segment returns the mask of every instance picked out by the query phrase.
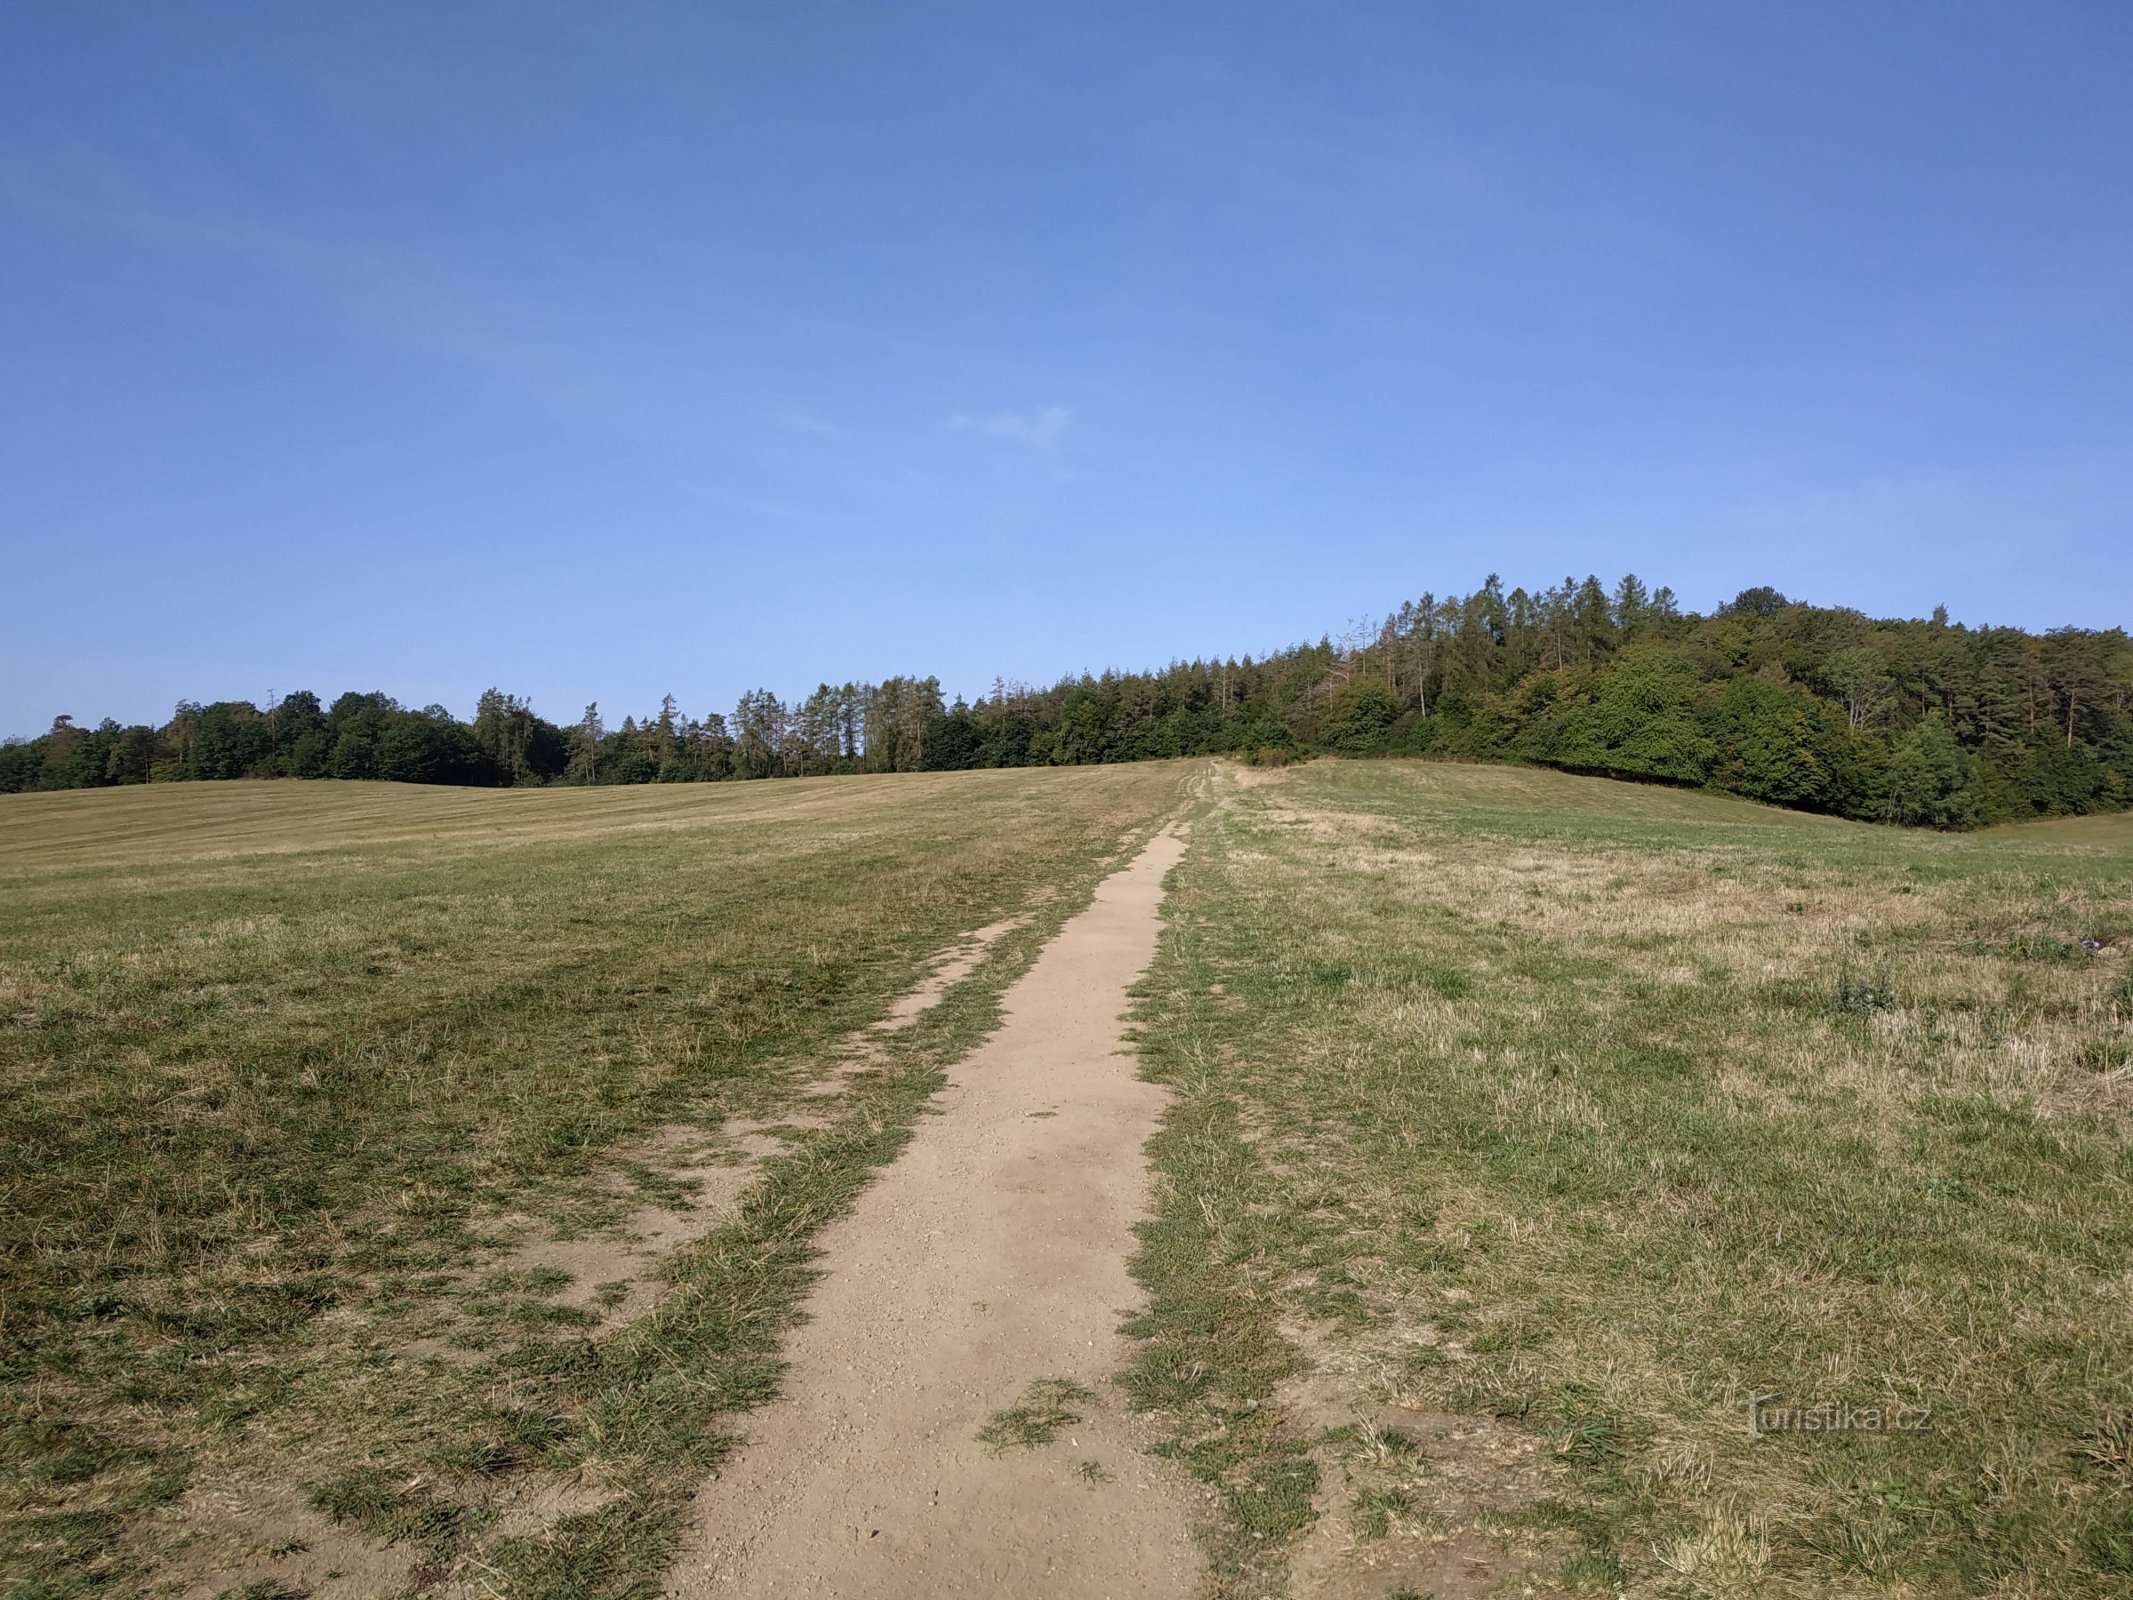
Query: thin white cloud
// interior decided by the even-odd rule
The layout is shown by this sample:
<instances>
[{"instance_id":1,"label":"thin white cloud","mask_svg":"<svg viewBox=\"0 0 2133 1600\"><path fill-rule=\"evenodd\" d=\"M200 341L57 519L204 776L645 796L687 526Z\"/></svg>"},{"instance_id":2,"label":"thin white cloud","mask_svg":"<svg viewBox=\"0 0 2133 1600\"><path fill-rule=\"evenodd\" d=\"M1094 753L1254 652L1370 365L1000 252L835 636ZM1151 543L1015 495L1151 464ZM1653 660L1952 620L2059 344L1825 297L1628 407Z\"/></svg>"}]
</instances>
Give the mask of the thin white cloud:
<instances>
[{"instance_id":1,"label":"thin white cloud","mask_svg":"<svg viewBox=\"0 0 2133 1600\"><path fill-rule=\"evenodd\" d=\"M789 431L817 437L841 437L844 432L842 428L805 411L790 409L781 409L764 413L765 420Z\"/></svg>"},{"instance_id":2,"label":"thin white cloud","mask_svg":"<svg viewBox=\"0 0 2133 1600\"><path fill-rule=\"evenodd\" d=\"M949 419L948 427L960 431L972 431L991 437L1047 449L1054 447L1068 430L1071 420L1069 411L1064 407L1050 406L1031 413L1007 412L984 418L960 414Z\"/></svg>"}]
</instances>

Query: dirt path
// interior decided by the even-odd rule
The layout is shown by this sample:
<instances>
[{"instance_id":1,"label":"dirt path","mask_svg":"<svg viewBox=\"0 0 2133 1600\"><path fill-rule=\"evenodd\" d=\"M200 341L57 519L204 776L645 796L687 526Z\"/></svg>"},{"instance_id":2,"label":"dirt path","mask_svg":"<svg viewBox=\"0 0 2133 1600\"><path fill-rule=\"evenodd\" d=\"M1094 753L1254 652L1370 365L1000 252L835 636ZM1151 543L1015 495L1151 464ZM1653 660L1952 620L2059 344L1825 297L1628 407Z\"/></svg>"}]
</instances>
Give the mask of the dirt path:
<instances>
[{"instance_id":1,"label":"dirt path","mask_svg":"<svg viewBox=\"0 0 2133 1600\"><path fill-rule=\"evenodd\" d=\"M1141 1152L1163 1106L1163 1091L1139 1080L1120 1036L1127 992L1155 953L1162 879L1183 848L1168 832L1105 883L1005 997L1002 1029L962 1063L907 1150L824 1237L826 1275L790 1345L785 1398L752 1417L748 1444L698 1499L695 1534L667 1580L674 1596L867 1596L869 1600L1020 1593L1060 1600L1190 1595L1200 1572L1192 1531L1201 1502L1184 1474L1144 1452L1141 1431L1108 1381L1129 1357L1117 1327L1141 1297L1125 1267L1149 1183ZM994 1447L977 1434L1045 1381L1064 1381L1066 1422L1047 1443Z\"/></svg>"}]
</instances>

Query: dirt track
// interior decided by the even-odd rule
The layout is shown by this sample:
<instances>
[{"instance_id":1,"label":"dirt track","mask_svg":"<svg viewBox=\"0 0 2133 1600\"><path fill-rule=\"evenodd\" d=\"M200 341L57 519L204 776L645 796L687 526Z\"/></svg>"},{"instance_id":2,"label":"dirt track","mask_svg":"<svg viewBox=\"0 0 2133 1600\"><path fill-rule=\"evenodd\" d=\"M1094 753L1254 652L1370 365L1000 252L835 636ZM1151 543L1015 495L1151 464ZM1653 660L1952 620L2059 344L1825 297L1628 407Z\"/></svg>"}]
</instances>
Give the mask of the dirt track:
<instances>
[{"instance_id":1,"label":"dirt track","mask_svg":"<svg viewBox=\"0 0 2133 1600\"><path fill-rule=\"evenodd\" d=\"M1139 1080L1120 1035L1128 990L1155 953L1162 880L1183 846L1167 832L1104 884L1005 997L1003 1027L961 1065L905 1153L824 1238L826 1275L790 1345L785 1398L752 1417L748 1443L698 1499L695 1535L667 1581L672 1595L922 1597L1039 1593L1057 1600L1190 1595L1197 1585L1196 1491L1182 1473L1149 1455L1109 1379L1128 1357L1117 1327L1140 1297L1125 1268L1149 1183L1141 1151L1163 1106L1163 1091ZM1095 1396L1049 1444L994 1449L977 1433L1036 1380L1070 1380Z\"/></svg>"}]
</instances>

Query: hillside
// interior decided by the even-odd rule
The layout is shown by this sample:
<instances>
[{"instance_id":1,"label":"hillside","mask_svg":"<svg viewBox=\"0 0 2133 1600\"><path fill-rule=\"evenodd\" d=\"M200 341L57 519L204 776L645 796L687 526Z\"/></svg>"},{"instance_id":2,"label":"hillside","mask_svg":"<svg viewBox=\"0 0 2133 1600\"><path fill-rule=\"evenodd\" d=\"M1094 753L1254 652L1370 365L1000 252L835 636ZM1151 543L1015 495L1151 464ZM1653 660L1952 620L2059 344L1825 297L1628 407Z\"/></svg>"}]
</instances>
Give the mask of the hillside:
<instances>
[{"instance_id":1,"label":"hillside","mask_svg":"<svg viewBox=\"0 0 2133 1600\"><path fill-rule=\"evenodd\" d=\"M1593 577L1531 592L1491 579L1471 594L1406 602L1379 624L1263 657L1181 660L1160 671L1073 676L1042 690L999 680L988 694L946 703L937 677L827 685L789 702L767 689L744 694L731 714L686 715L669 695L653 714L608 727L596 704L566 729L498 689L484 693L469 723L437 705L409 711L381 693L293 694L265 709L247 702L183 703L162 727L80 726L63 715L45 735L0 746L0 792L255 776L325 776L463 785L616 784L1102 763L1230 752L1278 757L1315 750L1517 761L1672 785L1716 788L1791 808L1942 829L2124 808L2133 798L2133 646L2123 629L2028 631L1927 620L1878 620L1752 588L1707 616L1680 611L1670 591L1627 576L1608 591Z\"/></svg>"}]
</instances>

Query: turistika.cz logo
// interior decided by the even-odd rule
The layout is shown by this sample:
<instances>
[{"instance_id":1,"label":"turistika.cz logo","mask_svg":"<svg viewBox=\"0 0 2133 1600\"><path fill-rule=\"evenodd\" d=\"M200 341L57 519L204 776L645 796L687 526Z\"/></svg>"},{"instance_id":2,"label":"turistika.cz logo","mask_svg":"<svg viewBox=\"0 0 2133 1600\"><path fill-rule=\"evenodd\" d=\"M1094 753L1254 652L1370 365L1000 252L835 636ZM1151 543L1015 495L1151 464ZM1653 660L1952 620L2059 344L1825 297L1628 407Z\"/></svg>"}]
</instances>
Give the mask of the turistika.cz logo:
<instances>
[{"instance_id":1,"label":"turistika.cz logo","mask_svg":"<svg viewBox=\"0 0 2133 1600\"><path fill-rule=\"evenodd\" d=\"M1755 1394L1743 1403L1752 1437L1788 1434L1824 1435L1847 1434L1905 1434L1929 1431L1933 1422L1930 1406L1857 1406L1841 1401L1827 1401L1796 1405L1780 1404L1778 1394Z\"/></svg>"}]
</instances>

